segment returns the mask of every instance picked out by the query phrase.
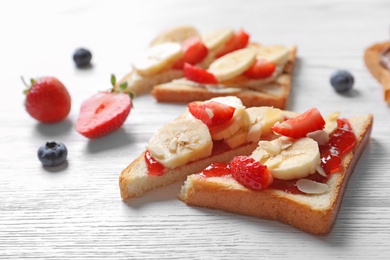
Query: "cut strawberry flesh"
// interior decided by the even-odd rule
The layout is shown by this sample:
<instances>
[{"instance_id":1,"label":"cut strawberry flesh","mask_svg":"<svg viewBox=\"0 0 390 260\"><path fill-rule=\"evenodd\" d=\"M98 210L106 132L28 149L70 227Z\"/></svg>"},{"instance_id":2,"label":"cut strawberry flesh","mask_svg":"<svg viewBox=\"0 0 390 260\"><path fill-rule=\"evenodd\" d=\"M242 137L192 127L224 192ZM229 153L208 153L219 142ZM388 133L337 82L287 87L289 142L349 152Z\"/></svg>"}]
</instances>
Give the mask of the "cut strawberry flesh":
<instances>
[{"instance_id":1,"label":"cut strawberry flesh","mask_svg":"<svg viewBox=\"0 0 390 260\"><path fill-rule=\"evenodd\" d=\"M208 53L208 49L207 48L201 40L202 39L198 36L197 36L189 38L182 43L182 46L184 53L183 57L176 62L173 66L174 69L183 69L184 63L188 63L192 65L196 64L200 62L206 57Z\"/></svg>"},{"instance_id":2,"label":"cut strawberry flesh","mask_svg":"<svg viewBox=\"0 0 390 260\"><path fill-rule=\"evenodd\" d=\"M263 59L257 59L255 63L247 70L244 73L245 76L252 79L261 79L266 78L270 76L275 72L276 66L275 64Z\"/></svg>"},{"instance_id":3,"label":"cut strawberry flesh","mask_svg":"<svg viewBox=\"0 0 390 260\"><path fill-rule=\"evenodd\" d=\"M217 78L211 73L199 67L194 66L188 63L185 63L183 69L185 78L186 78L192 81L202 84L217 84L218 82Z\"/></svg>"},{"instance_id":4,"label":"cut strawberry flesh","mask_svg":"<svg viewBox=\"0 0 390 260\"><path fill-rule=\"evenodd\" d=\"M273 178L266 166L255 160L251 157L247 156L236 156L230 163L230 167L231 173L234 179L245 187L254 190L262 190L268 187L272 182Z\"/></svg>"},{"instance_id":5,"label":"cut strawberry flesh","mask_svg":"<svg viewBox=\"0 0 390 260\"><path fill-rule=\"evenodd\" d=\"M190 113L196 118L200 120L209 127L211 127L219 125L229 121L232 118L235 111L235 108L228 105L213 101L207 102L189 102L188 106Z\"/></svg>"},{"instance_id":6,"label":"cut strawberry flesh","mask_svg":"<svg viewBox=\"0 0 390 260\"><path fill-rule=\"evenodd\" d=\"M131 109L131 101L130 96L124 93L115 93L103 92L94 95L88 99L84 101L81 107L79 116L76 123L76 131L89 138L97 138L108 134L119 128L125 121Z\"/></svg>"},{"instance_id":7,"label":"cut strawberry flesh","mask_svg":"<svg viewBox=\"0 0 390 260\"><path fill-rule=\"evenodd\" d=\"M237 31L233 33L233 35L226 43L222 50L221 50L216 54L216 58L218 58L229 53L239 49L245 48L247 45L249 41L249 34L243 30L242 29Z\"/></svg>"},{"instance_id":8,"label":"cut strawberry flesh","mask_svg":"<svg viewBox=\"0 0 390 260\"><path fill-rule=\"evenodd\" d=\"M286 136L294 138L300 138L305 137L308 133L313 132L318 130L322 130L325 125L325 121L319 111L315 108L311 108L305 112L295 117L289 119L281 123L278 123L273 126L272 129L275 133Z\"/></svg>"}]
</instances>

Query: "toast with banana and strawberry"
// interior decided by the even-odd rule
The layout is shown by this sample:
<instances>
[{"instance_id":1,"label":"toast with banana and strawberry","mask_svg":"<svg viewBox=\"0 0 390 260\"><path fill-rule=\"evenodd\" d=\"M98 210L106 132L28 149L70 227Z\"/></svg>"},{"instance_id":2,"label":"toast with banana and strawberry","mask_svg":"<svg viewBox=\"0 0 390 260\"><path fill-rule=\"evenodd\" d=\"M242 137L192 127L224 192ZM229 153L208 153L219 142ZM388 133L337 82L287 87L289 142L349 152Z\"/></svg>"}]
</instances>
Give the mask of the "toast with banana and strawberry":
<instances>
[{"instance_id":1,"label":"toast with banana and strawberry","mask_svg":"<svg viewBox=\"0 0 390 260\"><path fill-rule=\"evenodd\" d=\"M285 119L273 125L271 129L275 135L272 140L260 140L255 150L248 156L236 156L228 163L214 162L198 173L188 176L178 197L188 205L215 209L262 218L280 221L309 233L320 235L327 234L331 229L334 223L349 179L370 137L373 119L371 114L345 118L340 117L339 113L333 113L324 119L317 109L313 108L301 114L285 114Z\"/></svg>"},{"instance_id":2,"label":"toast with banana and strawberry","mask_svg":"<svg viewBox=\"0 0 390 260\"><path fill-rule=\"evenodd\" d=\"M145 150L142 154L123 170L120 176L120 187L122 199L127 199L139 196L149 190L172 183L179 180L184 181L188 174L196 173L215 161L222 162L227 162L237 155L249 155L255 149L260 138L271 138L272 134L270 128L274 123L283 119L282 110L270 107L260 107L256 118L242 103L237 97L230 96L228 97L219 97L206 101L193 102L189 103L186 110L175 120L162 126L149 140Z\"/></svg>"},{"instance_id":3,"label":"toast with banana and strawberry","mask_svg":"<svg viewBox=\"0 0 390 260\"><path fill-rule=\"evenodd\" d=\"M371 73L379 82L382 86L383 90L384 99L389 106L390 104L390 41L383 41L385 42L376 43L372 45L365 50L364 56L364 60L366 65L368 69Z\"/></svg>"},{"instance_id":4,"label":"toast with banana and strawberry","mask_svg":"<svg viewBox=\"0 0 390 260\"><path fill-rule=\"evenodd\" d=\"M236 96L241 99L244 105L248 107L255 106L272 106L278 108L285 109L290 92L292 71L295 63L297 50L296 46L270 45L262 45L254 43L249 43L246 47L228 53L212 62L206 69L192 64L184 64L183 69L184 77L170 82L158 85L153 88L152 94L158 102L190 102L198 100L206 100L220 96Z\"/></svg>"},{"instance_id":5,"label":"toast with banana and strawberry","mask_svg":"<svg viewBox=\"0 0 390 260\"><path fill-rule=\"evenodd\" d=\"M127 89L138 95L150 92L154 86L174 80L183 77L183 68L184 64L196 65L205 68L217 58L236 50L246 47L249 41L249 34L243 30L234 30L230 28L225 28L213 30L206 33L202 34L193 26L178 26L163 32L154 39L144 55L138 60L133 63L131 71L126 75L116 84L116 88Z\"/></svg>"}]
</instances>

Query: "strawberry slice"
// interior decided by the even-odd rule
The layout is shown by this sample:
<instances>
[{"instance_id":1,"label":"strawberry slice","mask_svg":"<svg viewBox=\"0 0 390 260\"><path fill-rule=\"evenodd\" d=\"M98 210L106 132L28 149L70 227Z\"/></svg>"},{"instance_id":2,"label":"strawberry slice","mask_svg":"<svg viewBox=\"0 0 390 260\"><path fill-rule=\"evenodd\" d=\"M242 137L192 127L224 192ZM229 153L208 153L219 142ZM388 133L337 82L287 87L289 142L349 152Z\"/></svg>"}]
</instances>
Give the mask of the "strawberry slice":
<instances>
[{"instance_id":1,"label":"strawberry slice","mask_svg":"<svg viewBox=\"0 0 390 260\"><path fill-rule=\"evenodd\" d=\"M125 93L101 92L90 97L82 103L79 116L76 123L76 131L88 138L97 138L108 134L118 129L125 121L130 112L131 106L131 99L129 95Z\"/></svg>"},{"instance_id":2,"label":"strawberry slice","mask_svg":"<svg viewBox=\"0 0 390 260\"><path fill-rule=\"evenodd\" d=\"M241 29L235 32L234 32L233 36L228 40L223 48L217 53L215 57L218 58L226 54L234 51L246 47L249 41L249 34L243 30Z\"/></svg>"},{"instance_id":3,"label":"strawberry slice","mask_svg":"<svg viewBox=\"0 0 390 260\"><path fill-rule=\"evenodd\" d=\"M211 73L199 67L197 67L187 63L185 63L183 69L184 74L185 78L186 78L192 81L202 84L217 84L218 82L217 78Z\"/></svg>"},{"instance_id":4,"label":"strawberry slice","mask_svg":"<svg viewBox=\"0 0 390 260\"><path fill-rule=\"evenodd\" d=\"M275 124L271 129L276 133L286 136L294 138L300 138L304 137L309 133L314 131L323 129L324 125L325 125L325 121L320 113L317 108L311 108L305 112L295 117L288 119L281 123Z\"/></svg>"},{"instance_id":5,"label":"strawberry slice","mask_svg":"<svg viewBox=\"0 0 390 260\"><path fill-rule=\"evenodd\" d=\"M200 62L206 57L208 53L208 49L207 48L204 44L199 36L195 36L185 40L182 44L182 46L184 53L183 57L176 62L173 66L174 69L183 69L184 64L187 63L194 65Z\"/></svg>"},{"instance_id":6,"label":"strawberry slice","mask_svg":"<svg viewBox=\"0 0 390 260\"><path fill-rule=\"evenodd\" d=\"M228 121L232 118L235 111L235 108L228 105L213 101L212 101L202 103L200 102L189 102L188 106L190 113L196 118L200 120L209 127L218 126L216 125L222 124Z\"/></svg>"},{"instance_id":7,"label":"strawberry slice","mask_svg":"<svg viewBox=\"0 0 390 260\"><path fill-rule=\"evenodd\" d=\"M253 79L261 79L266 78L270 76L274 73L276 66L275 64L268 61L264 59L257 59L255 63L248 69L243 73L246 77Z\"/></svg>"},{"instance_id":8,"label":"strawberry slice","mask_svg":"<svg viewBox=\"0 0 390 260\"><path fill-rule=\"evenodd\" d=\"M268 187L272 182L273 178L266 166L257 161L251 157L247 156L236 156L230 163L230 167L231 173L234 179L245 187L254 190L262 190Z\"/></svg>"}]
</instances>

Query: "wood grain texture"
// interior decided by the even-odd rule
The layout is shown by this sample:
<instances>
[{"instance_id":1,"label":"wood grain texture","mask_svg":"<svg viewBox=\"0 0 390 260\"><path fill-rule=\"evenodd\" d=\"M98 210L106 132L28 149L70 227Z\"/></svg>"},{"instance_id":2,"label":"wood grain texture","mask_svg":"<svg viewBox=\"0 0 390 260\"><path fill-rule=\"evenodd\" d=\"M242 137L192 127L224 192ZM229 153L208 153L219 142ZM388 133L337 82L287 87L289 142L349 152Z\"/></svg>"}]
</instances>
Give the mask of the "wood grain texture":
<instances>
[{"instance_id":1,"label":"wood grain texture","mask_svg":"<svg viewBox=\"0 0 390 260\"><path fill-rule=\"evenodd\" d=\"M389 19L390 3L386 0L360 1L310 0L288 1L205 1L201 0L181 1L176 0L160 1L23 1L0 2L0 79L2 93L0 99L0 259L314 259L385 259L390 253L390 111L383 100L382 89L365 67L363 61L364 49L373 43L389 39ZM371 140L350 180L335 226L328 236L316 237L276 222L187 206L175 198L181 184L177 183L148 193L143 197L124 203L120 198L118 180L121 170L141 153L151 135L163 124L172 120L184 110L184 105L159 104L149 95L137 97L129 117L121 129L106 137L91 142L75 132L74 127L81 102L98 91L110 88L110 74L115 73L119 79L128 72L133 62L160 30L180 24L193 24L203 31L227 26L246 29L254 40L267 44L296 44L298 48L298 61L294 75L292 93L287 106L290 110L303 111L315 105L325 114L336 110L346 117L371 112L374 116L374 125ZM56 76L66 85L72 97L72 109L67 121L53 125L38 124L24 112L21 75L27 78L46 75ZM52 140L64 142L69 150L68 164L52 170L45 169L39 163L36 153L40 144ZM350 70L355 77L354 91L345 95L336 94L330 86L329 77L333 71L341 68ZM86 70L76 69L71 58L74 50L82 45L93 51L93 68Z\"/></svg>"}]
</instances>

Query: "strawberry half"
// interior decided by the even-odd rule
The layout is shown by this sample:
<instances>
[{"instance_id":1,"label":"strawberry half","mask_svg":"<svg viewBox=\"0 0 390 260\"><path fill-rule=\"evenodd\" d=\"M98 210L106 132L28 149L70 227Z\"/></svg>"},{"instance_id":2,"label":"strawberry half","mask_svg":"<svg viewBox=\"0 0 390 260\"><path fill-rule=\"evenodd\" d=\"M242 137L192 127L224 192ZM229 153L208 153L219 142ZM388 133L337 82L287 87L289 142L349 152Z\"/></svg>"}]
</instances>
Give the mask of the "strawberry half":
<instances>
[{"instance_id":1,"label":"strawberry half","mask_svg":"<svg viewBox=\"0 0 390 260\"><path fill-rule=\"evenodd\" d=\"M236 156L230 163L230 167L231 173L234 179L241 184L247 188L254 190L262 190L268 187L272 182L273 178L266 166L255 160L251 157L247 156Z\"/></svg>"},{"instance_id":2,"label":"strawberry half","mask_svg":"<svg viewBox=\"0 0 390 260\"><path fill-rule=\"evenodd\" d=\"M235 111L235 108L228 105L213 101L207 102L189 102L188 106L190 113L196 118L200 120L209 127L217 126L224 123L228 121L232 118Z\"/></svg>"},{"instance_id":3,"label":"strawberry half","mask_svg":"<svg viewBox=\"0 0 390 260\"><path fill-rule=\"evenodd\" d=\"M211 73L206 70L199 67L197 67L188 63L185 63L183 69L184 74L185 78L186 78L192 81L202 84L217 84L218 82L217 78Z\"/></svg>"},{"instance_id":4,"label":"strawberry half","mask_svg":"<svg viewBox=\"0 0 390 260\"><path fill-rule=\"evenodd\" d=\"M131 109L131 99L128 94L122 93L101 92L94 95L86 100L82 103L79 116L76 123L76 131L88 138L97 138L108 134L119 128L125 121Z\"/></svg>"},{"instance_id":5,"label":"strawberry half","mask_svg":"<svg viewBox=\"0 0 390 260\"><path fill-rule=\"evenodd\" d=\"M41 122L46 123L53 123L61 121L66 118L70 111L71 107L71 99L69 94L67 90L63 84L56 78L52 77L42 77L36 80L31 79L31 86L28 86L24 81L24 83L28 88L23 92L26 94L25 105L26 110L30 115L32 117Z\"/></svg>"},{"instance_id":6,"label":"strawberry half","mask_svg":"<svg viewBox=\"0 0 390 260\"><path fill-rule=\"evenodd\" d=\"M132 99L129 94L120 92L101 92L92 96L83 102L81 106L79 116L76 123L76 131L88 138L96 138L104 136L116 130L123 125L129 115L132 105ZM112 75L112 84L115 85L115 77ZM126 89L125 85L121 85L119 89Z\"/></svg>"},{"instance_id":7,"label":"strawberry half","mask_svg":"<svg viewBox=\"0 0 390 260\"><path fill-rule=\"evenodd\" d=\"M311 108L305 112L295 117L289 119L281 123L277 123L271 128L275 133L286 136L294 138L300 138L305 137L308 133L323 129L326 123L322 116L317 108Z\"/></svg>"}]
</instances>

